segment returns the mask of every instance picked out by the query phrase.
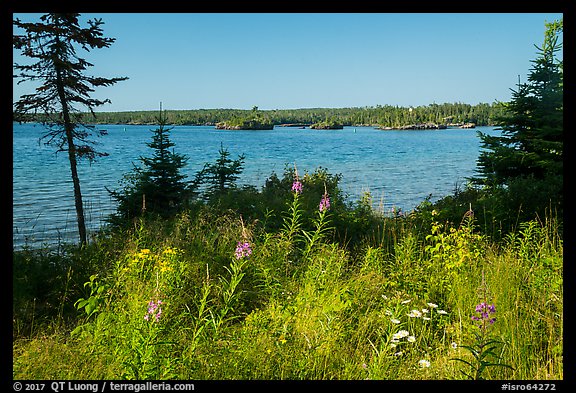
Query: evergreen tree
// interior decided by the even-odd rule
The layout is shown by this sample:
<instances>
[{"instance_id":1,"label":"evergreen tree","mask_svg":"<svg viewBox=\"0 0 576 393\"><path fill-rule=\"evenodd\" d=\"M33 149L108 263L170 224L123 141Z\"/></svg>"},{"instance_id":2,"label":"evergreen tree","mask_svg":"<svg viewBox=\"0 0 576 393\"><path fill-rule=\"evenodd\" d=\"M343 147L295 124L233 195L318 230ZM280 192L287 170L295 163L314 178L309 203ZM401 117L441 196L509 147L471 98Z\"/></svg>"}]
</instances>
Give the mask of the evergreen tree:
<instances>
[{"instance_id":1,"label":"evergreen tree","mask_svg":"<svg viewBox=\"0 0 576 393\"><path fill-rule=\"evenodd\" d=\"M179 171L187 164L188 158L184 155L175 153L169 149L176 145L170 141L169 136L171 128L166 128L166 116L160 108L160 113L156 120L160 126L153 131L152 141L146 145L154 150L152 157L139 157L143 167L134 167L132 172L124 176L125 185L122 191L109 191L114 198L119 202L116 218L127 219L140 216L146 212L166 217L170 216L181 209L190 193L187 184L184 180L186 176Z\"/></svg>"},{"instance_id":2,"label":"evergreen tree","mask_svg":"<svg viewBox=\"0 0 576 393\"><path fill-rule=\"evenodd\" d=\"M532 61L533 65L527 83L518 83L517 90L513 90L512 101L504 104L505 114L495 120L502 131L501 136L491 136L479 133L484 151L479 155L477 171L480 175L472 179L474 183L479 184L496 191L505 191L506 197L521 201L524 206L529 202L537 209L552 203L561 209L563 178L563 61L557 58L557 54L562 48L562 43L558 40L563 30L563 20L546 24L544 43L541 48L537 46L538 58ZM538 201L526 201L528 195L538 199ZM515 207L521 207L518 202Z\"/></svg>"},{"instance_id":3,"label":"evergreen tree","mask_svg":"<svg viewBox=\"0 0 576 393\"><path fill-rule=\"evenodd\" d=\"M107 155L93 149L94 141L88 140L94 128L82 123L82 113L73 105L80 104L87 108L95 116L93 108L111 101L89 98L95 87L109 86L128 78L105 78L88 76L83 73L92 64L77 56L75 47L79 46L85 50L109 47L116 39L102 37L101 19L88 20L88 28L81 28L78 20L79 14L66 14L53 13L42 15L40 23L25 23L16 18L13 22L14 26L24 30L24 34L13 34L13 47L21 50L23 55L38 61L32 64L14 64L14 69L20 72L13 77L20 78L19 84L25 81L42 81L33 94L23 95L19 101L14 104L14 120L23 121L29 120L37 114L42 115L42 121L49 131L42 137L48 145L55 145L58 152L67 152L71 170L80 242L83 246L87 242L87 238L81 189L77 169L77 159L86 158L92 161L97 157Z\"/></svg>"},{"instance_id":4,"label":"evergreen tree","mask_svg":"<svg viewBox=\"0 0 576 393\"><path fill-rule=\"evenodd\" d=\"M208 199L222 195L226 191L236 187L236 182L242 172L245 158L243 154L239 156L236 160L231 160L229 151L221 146L219 152L219 157L214 164L206 163L201 171L196 175L195 184L207 183L206 199Z\"/></svg>"}]
</instances>

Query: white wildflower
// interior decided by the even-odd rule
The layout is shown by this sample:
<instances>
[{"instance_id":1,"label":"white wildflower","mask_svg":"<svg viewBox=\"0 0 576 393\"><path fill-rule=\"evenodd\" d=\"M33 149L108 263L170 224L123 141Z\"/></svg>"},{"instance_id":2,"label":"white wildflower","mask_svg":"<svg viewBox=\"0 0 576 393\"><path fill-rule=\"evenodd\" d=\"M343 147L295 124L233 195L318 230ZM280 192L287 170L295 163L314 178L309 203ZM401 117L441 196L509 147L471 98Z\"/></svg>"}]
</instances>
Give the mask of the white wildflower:
<instances>
[{"instance_id":1,"label":"white wildflower","mask_svg":"<svg viewBox=\"0 0 576 393\"><path fill-rule=\"evenodd\" d=\"M423 359L419 361L418 364L421 368L426 368L430 367L430 362L427 360Z\"/></svg>"},{"instance_id":2,"label":"white wildflower","mask_svg":"<svg viewBox=\"0 0 576 393\"><path fill-rule=\"evenodd\" d=\"M401 339L408 336L409 334L409 332L405 330L401 330L396 333L393 334L392 339L393 342L397 342L397 340Z\"/></svg>"}]
</instances>

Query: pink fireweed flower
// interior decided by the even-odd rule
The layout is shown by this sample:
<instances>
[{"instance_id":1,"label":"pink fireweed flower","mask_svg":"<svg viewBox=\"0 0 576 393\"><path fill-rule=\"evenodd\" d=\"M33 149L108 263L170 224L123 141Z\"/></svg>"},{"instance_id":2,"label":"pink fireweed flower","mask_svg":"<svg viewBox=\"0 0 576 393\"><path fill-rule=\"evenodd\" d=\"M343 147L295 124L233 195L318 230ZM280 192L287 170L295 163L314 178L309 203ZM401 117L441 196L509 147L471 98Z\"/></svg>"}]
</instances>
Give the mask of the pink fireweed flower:
<instances>
[{"instance_id":1,"label":"pink fireweed flower","mask_svg":"<svg viewBox=\"0 0 576 393\"><path fill-rule=\"evenodd\" d=\"M164 303L160 300L156 301L152 300L148 303L148 307L147 314L143 317L147 321L151 320L158 322L162 314L162 309L160 306Z\"/></svg>"},{"instance_id":2,"label":"pink fireweed flower","mask_svg":"<svg viewBox=\"0 0 576 393\"><path fill-rule=\"evenodd\" d=\"M477 321L487 321L491 324L495 323L496 317L490 318L491 314L492 314L496 313L496 309L494 304L488 305L487 303L483 302L479 304L475 307L476 314L477 313L481 315L479 316L471 316L472 320Z\"/></svg>"},{"instance_id":3,"label":"pink fireweed flower","mask_svg":"<svg viewBox=\"0 0 576 393\"><path fill-rule=\"evenodd\" d=\"M295 180L293 183L292 187L292 191L298 194L302 193L303 187L302 183L298 180Z\"/></svg>"},{"instance_id":4,"label":"pink fireweed flower","mask_svg":"<svg viewBox=\"0 0 576 393\"><path fill-rule=\"evenodd\" d=\"M236 259L240 259L245 257L248 258L252 253L252 251L251 246L249 242L243 242L239 241L236 248L235 253L235 255Z\"/></svg>"},{"instance_id":5,"label":"pink fireweed flower","mask_svg":"<svg viewBox=\"0 0 576 393\"><path fill-rule=\"evenodd\" d=\"M302 193L302 189L303 187L301 182L300 182L298 173L297 168L295 163L294 166L294 179L292 187L292 191L298 194Z\"/></svg>"},{"instance_id":6,"label":"pink fireweed flower","mask_svg":"<svg viewBox=\"0 0 576 393\"><path fill-rule=\"evenodd\" d=\"M319 211L322 212L329 210L330 206L330 199L327 193L325 193L322 197L322 198L319 205Z\"/></svg>"}]
</instances>

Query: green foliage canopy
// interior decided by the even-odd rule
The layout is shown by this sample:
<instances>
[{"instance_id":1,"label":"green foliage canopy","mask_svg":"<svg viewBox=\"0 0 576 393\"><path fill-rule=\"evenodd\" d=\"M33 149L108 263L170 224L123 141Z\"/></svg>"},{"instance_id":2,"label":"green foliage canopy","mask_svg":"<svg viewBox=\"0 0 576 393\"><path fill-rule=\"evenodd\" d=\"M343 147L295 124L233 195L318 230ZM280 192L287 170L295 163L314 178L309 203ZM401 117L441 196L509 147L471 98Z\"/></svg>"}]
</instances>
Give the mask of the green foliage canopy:
<instances>
[{"instance_id":1,"label":"green foliage canopy","mask_svg":"<svg viewBox=\"0 0 576 393\"><path fill-rule=\"evenodd\" d=\"M440 124L473 122L478 126L493 125L496 117L503 113L503 108L498 104L481 103L474 105L462 103L433 104L414 107L411 113L407 107L388 105L381 105L361 107L339 108L313 108L258 110L225 109L221 108L186 110L166 110L167 124L178 125L214 125L220 122L226 122L230 125L244 125L244 121L252 121L256 120L260 123L287 124L304 124L309 125L330 119L345 126L365 126L398 127L409 124L430 122ZM154 124L155 111L127 111L123 112L98 112L95 122L99 124Z\"/></svg>"}]
</instances>

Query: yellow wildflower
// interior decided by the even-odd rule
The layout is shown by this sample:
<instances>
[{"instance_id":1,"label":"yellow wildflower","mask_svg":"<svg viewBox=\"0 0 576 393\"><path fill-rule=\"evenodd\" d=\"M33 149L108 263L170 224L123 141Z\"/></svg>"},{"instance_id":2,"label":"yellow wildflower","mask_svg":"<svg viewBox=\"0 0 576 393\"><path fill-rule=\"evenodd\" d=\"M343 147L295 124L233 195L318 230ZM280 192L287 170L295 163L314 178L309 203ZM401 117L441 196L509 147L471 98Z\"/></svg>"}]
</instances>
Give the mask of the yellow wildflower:
<instances>
[{"instance_id":1,"label":"yellow wildflower","mask_svg":"<svg viewBox=\"0 0 576 393\"><path fill-rule=\"evenodd\" d=\"M150 250L148 249L141 249L139 253L135 255L137 256L136 257L140 259L144 259L148 258L149 254L150 254Z\"/></svg>"},{"instance_id":2,"label":"yellow wildflower","mask_svg":"<svg viewBox=\"0 0 576 393\"><path fill-rule=\"evenodd\" d=\"M169 267L169 262L160 260L159 263L159 267L161 272L163 273L168 271L172 271L173 269L170 265Z\"/></svg>"},{"instance_id":3,"label":"yellow wildflower","mask_svg":"<svg viewBox=\"0 0 576 393\"><path fill-rule=\"evenodd\" d=\"M174 249L170 247L166 248L163 252L163 254L168 255L176 255L177 253L178 252Z\"/></svg>"}]
</instances>

